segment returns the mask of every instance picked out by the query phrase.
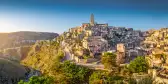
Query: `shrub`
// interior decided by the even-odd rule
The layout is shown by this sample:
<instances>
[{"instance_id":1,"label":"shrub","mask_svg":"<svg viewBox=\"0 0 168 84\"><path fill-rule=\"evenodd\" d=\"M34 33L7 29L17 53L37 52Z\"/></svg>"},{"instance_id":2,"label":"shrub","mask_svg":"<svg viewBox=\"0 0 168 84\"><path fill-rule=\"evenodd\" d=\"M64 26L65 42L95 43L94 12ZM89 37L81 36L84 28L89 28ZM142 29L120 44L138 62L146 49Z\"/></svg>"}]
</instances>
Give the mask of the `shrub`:
<instances>
[{"instance_id":1,"label":"shrub","mask_svg":"<svg viewBox=\"0 0 168 84\"><path fill-rule=\"evenodd\" d=\"M111 68L116 66L116 54L107 52L105 52L101 59L102 63L103 65L104 63L105 68L109 69L113 69Z\"/></svg>"},{"instance_id":2,"label":"shrub","mask_svg":"<svg viewBox=\"0 0 168 84\"><path fill-rule=\"evenodd\" d=\"M145 57L139 56L132 61L130 63L128 67L129 71L135 73L143 72L147 72L148 68L148 64L146 60L145 61Z\"/></svg>"},{"instance_id":3,"label":"shrub","mask_svg":"<svg viewBox=\"0 0 168 84\"><path fill-rule=\"evenodd\" d=\"M53 78L49 77L41 76L42 77L34 76L30 78L28 82L24 82L22 79L19 83L18 81L18 84L53 84L54 83Z\"/></svg>"}]
</instances>

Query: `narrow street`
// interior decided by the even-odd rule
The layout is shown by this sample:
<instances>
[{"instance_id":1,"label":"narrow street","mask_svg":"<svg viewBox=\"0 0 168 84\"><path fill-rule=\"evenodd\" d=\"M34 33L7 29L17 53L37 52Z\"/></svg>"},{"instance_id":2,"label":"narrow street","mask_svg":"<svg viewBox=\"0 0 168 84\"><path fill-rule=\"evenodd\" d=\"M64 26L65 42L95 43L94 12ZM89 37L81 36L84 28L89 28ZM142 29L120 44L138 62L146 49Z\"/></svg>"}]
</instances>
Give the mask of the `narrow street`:
<instances>
[{"instance_id":1,"label":"narrow street","mask_svg":"<svg viewBox=\"0 0 168 84\"><path fill-rule=\"evenodd\" d=\"M68 48L66 46L64 50L65 56L65 60L71 60L71 55Z\"/></svg>"},{"instance_id":2,"label":"narrow street","mask_svg":"<svg viewBox=\"0 0 168 84\"><path fill-rule=\"evenodd\" d=\"M100 64L86 63L79 63L75 62L76 65L79 65L87 67L91 69L96 69L97 71L97 69L101 70L105 70L104 67L104 65ZM62 46L64 47L65 59L63 60L72 60L70 51L69 50L67 47L66 43L64 42L62 42Z\"/></svg>"},{"instance_id":3,"label":"narrow street","mask_svg":"<svg viewBox=\"0 0 168 84\"><path fill-rule=\"evenodd\" d=\"M104 69L104 65L100 64L95 64L89 63L83 64L85 63L75 63L78 65L84 66L90 68L90 69L101 70L107 70L105 69Z\"/></svg>"},{"instance_id":4,"label":"narrow street","mask_svg":"<svg viewBox=\"0 0 168 84\"><path fill-rule=\"evenodd\" d=\"M65 57L64 61L65 60L71 60L71 55L69 49L67 47L67 42L66 44L63 40L62 44L61 44L64 49Z\"/></svg>"}]
</instances>

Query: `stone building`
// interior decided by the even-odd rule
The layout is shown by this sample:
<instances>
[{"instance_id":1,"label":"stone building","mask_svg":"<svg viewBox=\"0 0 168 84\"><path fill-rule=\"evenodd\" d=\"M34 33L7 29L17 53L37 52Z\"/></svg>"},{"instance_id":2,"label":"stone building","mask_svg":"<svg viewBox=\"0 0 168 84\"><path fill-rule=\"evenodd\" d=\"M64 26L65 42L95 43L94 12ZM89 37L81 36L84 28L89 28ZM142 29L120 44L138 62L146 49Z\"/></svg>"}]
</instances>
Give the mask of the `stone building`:
<instances>
[{"instance_id":1,"label":"stone building","mask_svg":"<svg viewBox=\"0 0 168 84\"><path fill-rule=\"evenodd\" d=\"M108 34L106 36L108 37L106 37L108 40L110 44L110 47L114 47L119 43L124 43L124 44L127 50L128 49L135 49L133 48L138 47L140 46L140 42L143 41L144 38L142 34L144 34L140 31L136 30L136 31L131 28L119 27L109 26L108 29Z\"/></svg>"},{"instance_id":2,"label":"stone building","mask_svg":"<svg viewBox=\"0 0 168 84\"><path fill-rule=\"evenodd\" d=\"M117 52L125 52L125 48L124 44L120 43L118 44L117 45Z\"/></svg>"},{"instance_id":3,"label":"stone building","mask_svg":"<svg viewBox=\"0 0 168 84\"><path fill-rule=\"evenodd\" d=\"M89 37L85 37L85 39L83 41L83 47L90 50L93 54L100 53L104 51L108 51L105 49L108 49L108 42L100 36L93 36Z\"/></svg>"},{"instance_id":4,"label":"stone building","mask_svg":"<svg viewBox=\"0 0 168 84\"><path fill-rule=\"evenodd\" d=\"M85 28L90 26L90 23L82 23L82 27Z\"/></svg>"},{"instance_id":5,"label":"stone building","mask_svg":"<svg viewBox=\"0 0 168 84\"><path fill-rule=\"evenodd\" d=\"M94 20L94 16L95 15L91 14L90 20L90 24L92 27L95 23Z\"/></svg>"},{"instance_id":6,"label":"stone building","mask_svg":"<svg viewBox=\"0 0 168 84\"><path fill-rule=\"evenodd\" d=\"M117 50L116 48L117 52L117 59L116 57L117 61L116 59L118 65L122 63L124 63L125 59L125 48L124 44L120 43L118 44L117 45Z\"/></svg>"},{"instance_id":7,"label":"stone building","mask_svg":"<svg viewBox=\"0 0 168 84\"><path fill-rule=\"evenodd\" d=\"M103 24L99 24L94 21L94 16L92 13L90 17L90 22L88 23L83 23L82 26L73 28L70 29L69 32L73 32L71 36L74 39L79 39L81 42L83 48L89 49L92 54L94 55L102 53L104 51L116 50L118 57L117 59L118 63L123 63L125 58L131 54L131 56L135 55L139 55L139 52L139 51L141 52L141 50L139 50L136 49L136 47L139 47L141 43L144 39L144 32L142 32L138 30L133 30L133 28L118 27L110 26L107 23ZM131 51L136 51L137 50L138 52L138 53ZM141 54L142 56L142 53L140 53Z\"/></svg>"},{"instance_id":8,"label":"stone building","mask_svg":"<svg viewBox=\"0 0 168 84\"><path fill-rule=\"evenodd\" d=\"M69 32L77 33L81 33L84 29L84 27L73 27L75 28L71 28L70 27Z\"/></svg>"}]
</instances>

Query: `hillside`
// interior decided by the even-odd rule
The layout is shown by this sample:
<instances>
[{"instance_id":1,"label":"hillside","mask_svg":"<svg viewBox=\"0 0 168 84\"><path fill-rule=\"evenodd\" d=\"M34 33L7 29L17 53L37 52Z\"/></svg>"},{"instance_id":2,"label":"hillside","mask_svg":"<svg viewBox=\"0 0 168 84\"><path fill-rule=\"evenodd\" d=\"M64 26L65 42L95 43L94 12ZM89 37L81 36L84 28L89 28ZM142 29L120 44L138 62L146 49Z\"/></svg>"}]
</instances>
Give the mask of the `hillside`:
<instances>
[{"instance_id":1,"label":"hillside","mask_svg":"<svg viewBox=\"0 0 168 84\"><path fill-rule=\"evenodd\" d=\"M108 26L108 24L100 24L84 23L79 27L70 28L69 31L65 32L56 38L52 40L40 41L36 42L30 50L28 55L21 63L25 65L41 71L44 76L48 76L53 78L55 84L152 84L153 80L150 76L154 73L147 73L152 68L155 61L158 62L158 61L152 58L154 58L160 55L161 65L166 62L167 64L167 60L165 60L166 55L161 54L165 54L168 40L167 39L168 29L152 30L147 32L143 32L139 30L133 30L133 28L118 27ZM151 83L139 83L135 80L141 79L142 82L146 81L147 77ZM155 56L155 52L159 53L157 52L160 50L165 52ZM148 60L148 55L151 56L152 59ZM151 50L152 53L146 55L146 50L148 54ZM134 81L134 83L130 83L130 81ZM162 58L164 58L163 60L162 62ZM25 83L20 83L23 84Z\"/></svg>"},{"instance_id":2,"label":"hillside","mask_svg":"<svg viewBox=\"0 0 168 84\"><path fill-rule=\"evenodd\" d=\"M168 28L160 28L162 29L149 31L149 35L144 41L142 45L144 49L146 49L148 52L148 54L151 60L151 63L155 63L153 64L157 66L159 65L163 65L161 64L166 63L167 65L168 61L167 57L168 55Z\"/></svg>"},{"instance_id":3,"label":"hillside","mask_svg":"<svg viewBox=\"0 0 168 84\"><path fill-rule=\"evenodd\" d=\"M43 76L47 76L49 78L53 78L54 82L49 84L137 84L135 83L127 83L131 80L129 74L130 73L127 68L121 67L120 66L121 69L119 71L118 68L120 67L112 67L115 68L113 72L106 70L108 69L102 70L98 70L91 68L90 68L87 66L78 65L78 63L77 62L73 62L73 60L70 62L64 60L70 60L66 58L67 56L66 54L67 46L73 46L73 48L77 48L76 47L72 45L76 44L76 46L80 46L80 42L70 39L65 39L69 37L64 37L64 35L60 35L60 36L53 40L47 41L40 41L35 43L37 44L33 45L33 46L27 57L22 62L23 65L31 67L41 71L43 75ZM43 80L42 84L45 84ZM40 80L36 82L41 82ZM25 83L21 83L19 84L23 84ZM85 63L82 64L85 65ZM111 58L106 58L109 59ZM107 60L110 61L112 60ZM99 64L94 64L97 65ZM65 54L65 58L64 56Z\"/></svg>"},{"instance_id":4,"label":"hillside","mask_svg":"<svg viewBox=\"0 0 168 84\"><path fill-rule=\"evenodd\" d=\"M0 57L3 57L13 61L19 62L19 61L24 59L28 54L29 50L30 52L31 46L20 46L22 47L18 47L14 48L16 47L12 48L7 48L0 51Z\"/></svg>"},{"instance_id":5,"label":"hillside","mask_svg":"<svg viewBox=\"0 0 168 84\"><path fill-rule=\"evenodd\" d=\"M110 75L111 74L115 74L112 72L108 72L108 71L104 66L103 64L107 64L102 62L101 61L103 53L108 51L111 50L116 49L116 45L119 43L123 43L123 45L133 44L130 46L126 46L126 49L134 49L135 47L139 47L140 43L143 39L143 32L137 30L133 30L133 28L117 27L112 27L107 25L109 24L97 24L91 23L84 23L79 27L70 28L69 31L67 31L62 34L55 39L51 40L43 41L36 42L33 46L28 55L22 62L25 66L28 66L36 69L41 71L43 75L53 77L56 84L103 84L101 77L99 81L95 80L94 79L94 72L92 75L92 69L96 71L97 69L103 72L105 74L107 70L106 78L108 78L112 80L108 80L107 84L114 84L116 83L113 83L118 81L123 82L123 78L128 79L127 77L119 76L120 72L117 72L118 68L114 66L116 66L117 61L119 66L120 62L116 58L118 55L119 60L124 59L125 55L125 50L120 53L116 55L110 54L106 54L108 57L103 58L108 61L103 61L110 63L111 69L115 67L114 72L118 74L114 75ZM117 79L113 79L113 76L116 77L114 76L120 77ZM70 60L72 62L66 62L66 60ZM89 76L93 75L93 79ZM123 49L125 49L125 46L123 46ZM94 83L89 83L89 82L93 82ZM123 55L119 57L119 55ZM97 72L95 72L96 74L97 76ZM113 55L113 57L110 56ZM118 83L121 84L123 83Z\"/></svg>"},{"instance_id":6,"label":"hillside","mask_svg":"<svg viewBox=\"0 0 168 84\"><path fill-rule=\"evenodd\" d=\"M0 48L1 49L13 47L16 47L24 45L26 45L30 44L30 45L34 44L36 40L49 40L54 38L58 36L58 34L56 33L40 32L23 31L22 31L18 32L6 33L0 33L0 40L1 38L0 45L1 43Z\"/></svg>"},{"instance_id":7,"label":"hillside","mask_svg":"<svg viewBox=\"0 0 168 84\"><path fill-rule=\"evenodd\" d=\"M168 28L161 28L160 30L156 30L150 31L149 36L146 38L145 39L143 43L143 47L145 48L153 51L153 53L157 53L157 52L160 53L158 51L164 52L166 54L167 51L168 53ZM156 49L157 51L155 52Z\"/></svg>"},{"instance_id":8,"label":"hillside","mask_svg":"<svg viewBox=\"0 0 168 84\"><path fill-rule=\"evenodd\" d=\"M59 42L51 40L52 41L40 41L35 43L37 44L33 45L33 46L28 54L28 55L22 62L24 65L29 66L36 69L41 71L41 72L46 74L47 73L51 73L51 70L50 69L52 65L57 61L54 60L58 58L57 57L61 56L61 57L63 56L63 52L62 50Z\"/></svg>"},{"instance_id":9,"label":"hillside","mask_svg":"<svg viewBox=\"0 0 168 84\"><path fill-rule=\"evenodd\" d=\"M23 66L18 63L8 60L9 59L0 58L0 80L1 78L0 84L11 84L13 79L14 80L16 81L13 81L13 84L16 84L18 80L19 81L21 79L25 77L25 73L27 72L24 66Z\"/></svg>"},{"instance_id":10,"label":"hillside","mask_svg":"<svg viewBox=\"0 0 168 84\"><path fill-rule=\"evenodd\" d=\"M95 32L97 31L88 29L87 31L79 32L74 31L71 28L68 32L64 32L63 34L59 36L55 39L46 41L40 41L35 43L31 49L31 50L28 55L22 62L23 65L28 66L41 71L44 76L48 76L53 78L55 83L56 84L102 84L102 80L101 78L97 80L95 74L101 75L105 75L105 78L108 80L107 84L114 84L116 83L113 83L118 81L123 82L123 80L127 82L129 76L123 76L123 74L120 76L120 72L116 72L118 71L117 69L119 68L114 67L114 72L112 72L108 72L108 70L103 68L102 66L103 66L100 59L101 59L101 53L105 51L107 51L108 47L109 46L105 45L109 43L102 37L98 35ZM97 50L99 54L100 53L99 57L96 58L93 53L97 53ZM112 60L114 61L109 60L112 58L106 58L111 62L116 62L116 59ZM72 63L68 63L64 60L71 60ZM90 48L88 47L92 47L92 45L96 47L94 48ZM101 74L99 74L99 70L97 73L97 69L99 69ZM113 77L118 77L117 79L113 79ZM96 49L96 51L92 53L92 49L93 51ZM95 33L94 36L90 33ZM115 73L118 73L115 75L111 75ZM101 30L101 28L103 27L99 26ZM77 29L78 31L78 28L74 28ZM127 70L125 70L126 72L127 73ZM126 74L124 74L124 75L128 75ZM133 36L136 37L138 36ZM91 67L88 66L90 65ZM123 70L124 72L124 67ZM118 83L121 84L123 83Z\"/></svg>"}]
</instances>

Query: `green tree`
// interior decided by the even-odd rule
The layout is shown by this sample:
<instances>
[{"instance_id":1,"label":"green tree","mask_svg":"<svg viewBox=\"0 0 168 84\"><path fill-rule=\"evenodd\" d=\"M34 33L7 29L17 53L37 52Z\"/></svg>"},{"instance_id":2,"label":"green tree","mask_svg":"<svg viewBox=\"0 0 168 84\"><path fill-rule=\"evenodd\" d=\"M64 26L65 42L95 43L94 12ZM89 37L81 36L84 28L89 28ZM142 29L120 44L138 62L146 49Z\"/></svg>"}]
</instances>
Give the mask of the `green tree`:
<instances>
[{"instance_id":1,"label":"green tree","mask_svg":"<svg viewBox=\"0 0 168 84\"><path fill-rule=\"evenodd\" d=\"M137 82L135 78L130 78L129 77L128 84L157 84L155 83L154 83L154 79L150 76L142 78L139 80Z\"/></svg>"},{"instance_id":2,"label":"green tree","mask_svg":"<svg viewBox=\"0 0 168 84\"><path fill-rule=\"evenodd\" d=\"M110 76L112 75L108 75L106 79L106 83L109 84L123 84L123 80L124 78L120 76L116 75Z\"/></svg>"},{"instance_id":3,"label":"green tree","mask_svg":"<svg viewBox=\"0 0 168 84\"><path fill-rule=\"evenodd\" d=\"M105 68L109 69L113 69L111 68L116 66L116 54L108 52L105 52L101 59L102 63L104 64Z\"/></svg>"},{"instance_id":4,"label":"green tree","mask_svg":"<svg viewBox=\"0 0 168 84\"><path fill-rule=\"evenodd\" d=\"M62 66L62 69L66 77L67 76L69 80L69 83L72 84L78 84L76 83L80 84L83 83L87 83L89 78L88 78L91 71L90 69L80 66L73 64L75 63L70 63L70 61L65 61Z\"/></svg>"},{"instance_id":5,"label":"green tree","mask_svg":"<svg viewBox=\"0 0 168 84\"><path fill-rule=\"evenodd\" d=\"M129 78L128 80L128 84L137 84L137 83L136 79L132 78Z\"/></svg>"},{"instance_id":6,"label":"green tree","mask_svg":"<svg viewBox=\"0 0 168 84\"><path fill-rule=\"evenodd\" d=\"M153 80L154 81L152 77L147 77L140 79L138 82L138 84L153 84Z\"/></svg>"},{"instance_id":7,"label":"green tree","mask_svg":"<svg viewBox=\"0 0 168 84\"><path fill-rule=\"evenodd\" d=\"M89 80L89 84L123 84L123 77L116 75L112 75L107 72L101 71L97 71L93 72L94 73L90 76Z\"/></svg>"},{"instance_id":8,"label":"green tree","mask_svg":"<svg viewBox=\"0 0 168 84\"><path fill-rule=\"evenodd\" d=\"M143 72L147 72L149 66L148 65L147 60L146 62L145 57L141 56L139 56L132 61L130 63L128 67L129 71L135 73Z\"/></svg>"},{"instance_id":9,"label":"green tree","mask_svg":"<svg viewBox=\"0 0 168 84\"><path fill-rule=\"evenodd\" d=\"M34 76L30 78L28 82L24 82L22 79L19 83L18 81L18 84L54 84L54 82L52 78L50 77L40 76L42 77Z\"/></svg>"},{"instance_id":10,"label":"green tree","mask_svg":"<svg viewBox=\"0 0 168 84\"><path fill-rule=\"evenodd\" d=\"M102 80L103 76L101 72L93 72L93 73L89 78L89 84L102 84L103 80L103 78Z\"/></svg>"}]
</instances>

